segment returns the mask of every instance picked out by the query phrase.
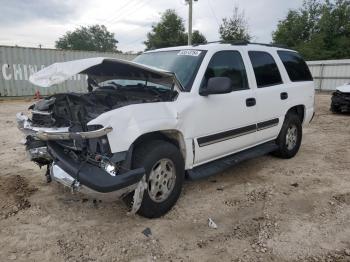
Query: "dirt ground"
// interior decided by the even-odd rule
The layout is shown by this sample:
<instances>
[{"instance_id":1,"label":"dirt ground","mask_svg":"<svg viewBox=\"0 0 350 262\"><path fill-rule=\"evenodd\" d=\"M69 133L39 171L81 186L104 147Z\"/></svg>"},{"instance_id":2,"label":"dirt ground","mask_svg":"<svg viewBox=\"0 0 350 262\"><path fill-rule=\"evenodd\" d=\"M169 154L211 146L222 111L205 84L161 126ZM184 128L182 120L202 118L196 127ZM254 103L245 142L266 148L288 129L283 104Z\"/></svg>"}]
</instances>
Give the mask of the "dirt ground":
<instances>
[{"instance_id":1,"label":"dirt ground","mask_svg":"<svg viewBox=\"0 0 350 262\"><path fill-rule=\"evenodd\" d=\"M111 203L87 201L71 194L55 184L46 184L44 176L45 170L41 170L26 159L23 146L19 142L22 136L16 127L15 113L26 109L30 102L0 102L0 261L188 261L350 261L350 116L336 115L329 112L330 95L318 94L317 99L317 111L313 123L304 130L304 137L300 152L294 159L286 160L265 156L245 162L223 173L205 180L185 183L183 192L176 206L163 218L151 220L136 216L127 216L127 210L121 202ZM208 217L213 219L219 228L213 229L208 227ZM142 232L148 227L152 234L147 238Z\"/></svg>"}]
</instances>

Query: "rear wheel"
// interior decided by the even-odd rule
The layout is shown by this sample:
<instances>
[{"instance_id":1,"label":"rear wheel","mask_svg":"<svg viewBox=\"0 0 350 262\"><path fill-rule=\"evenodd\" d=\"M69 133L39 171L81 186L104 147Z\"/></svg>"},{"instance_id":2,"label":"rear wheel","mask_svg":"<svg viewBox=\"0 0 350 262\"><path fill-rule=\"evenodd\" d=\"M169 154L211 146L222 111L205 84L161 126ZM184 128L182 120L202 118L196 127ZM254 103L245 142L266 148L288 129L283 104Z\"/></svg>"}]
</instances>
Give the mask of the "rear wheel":
<instances>
[{"instance_id":1,"label":"rear wheel","mask_svg":"<svg viewBox=\"0 0 350 262\"><path fill-rule=\"evenodd\" d=\"M298 116L294 114L288 114L285 118L284 122L279 135L276 142L279 147L278 151L273 152L276 156L287 159L295 156L299 150L301 144L302 138L302 125L300 120Z\"/></svg>"},{"instance_id":2,"label":"rear wheel","mask_svg":"<svg viewBox=\"0 0 350 262\"><path fill-rule=\"evenodd\" d=\"M168 142L159 140L155 140L141 145L136 148L134 152L133 163L133 168L145 168L147 180L147 188L144 193L140 209L138 210L138 214L150 218L156 218L161 216L168 212L175 204L180 195L184 178L184 162L181 154L178 148L174 145ZM124 199L127 204L131 206L133 197L133 193Z\"/></svg>"}]
</instances>

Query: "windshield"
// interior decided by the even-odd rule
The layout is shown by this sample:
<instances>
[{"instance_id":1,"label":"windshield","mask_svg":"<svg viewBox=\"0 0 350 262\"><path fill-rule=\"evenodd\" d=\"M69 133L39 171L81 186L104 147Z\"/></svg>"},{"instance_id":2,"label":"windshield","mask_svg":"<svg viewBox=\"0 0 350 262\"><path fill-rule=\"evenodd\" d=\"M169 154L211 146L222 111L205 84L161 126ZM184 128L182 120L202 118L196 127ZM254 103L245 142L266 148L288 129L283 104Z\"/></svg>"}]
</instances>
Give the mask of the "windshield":
<instances>
[{"instance_id":1,"label":"windshield","mask_svg":"<svg viewBox=\"0 0 350 262\"><path fill-rule=\"evenodd\" d=\"M145 53L135 58L134 61L135 62L146 65L159 68L167 71L174 72L176 76L186 91L190 91L193 81L201 63L206 51L196 50L187 50L165 51Z\"/></svg>"}]
</instances>

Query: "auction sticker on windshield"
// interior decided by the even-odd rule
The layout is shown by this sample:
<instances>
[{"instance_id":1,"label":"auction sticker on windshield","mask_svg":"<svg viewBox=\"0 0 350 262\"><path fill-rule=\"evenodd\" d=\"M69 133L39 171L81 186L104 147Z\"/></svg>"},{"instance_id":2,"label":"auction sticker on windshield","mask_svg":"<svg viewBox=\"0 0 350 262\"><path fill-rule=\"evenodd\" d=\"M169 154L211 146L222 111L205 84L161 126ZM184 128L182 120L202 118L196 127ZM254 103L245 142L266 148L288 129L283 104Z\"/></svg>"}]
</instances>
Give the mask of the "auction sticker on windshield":
<instances>
[{"instance_id":1,"label":"auction sticker on windshield","mask_svg":"<svg viewBox=\"0 0 350 262\"><path fill-rule=\"evenodd\" d=\"M182 50L176 55L189 56L199 56L201 53L201 51L197 50Z\"/></svg>"}]
</instances>

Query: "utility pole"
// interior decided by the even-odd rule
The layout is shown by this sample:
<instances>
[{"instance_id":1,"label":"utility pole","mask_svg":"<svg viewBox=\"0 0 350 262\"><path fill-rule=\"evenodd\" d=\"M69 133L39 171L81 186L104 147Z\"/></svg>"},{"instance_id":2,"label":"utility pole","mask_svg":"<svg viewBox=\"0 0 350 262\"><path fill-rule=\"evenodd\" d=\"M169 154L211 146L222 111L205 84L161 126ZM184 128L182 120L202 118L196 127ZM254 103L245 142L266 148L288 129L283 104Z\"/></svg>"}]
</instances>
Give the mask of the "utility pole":
<instances>
[{"instance_id":1,"label":"utility pole","mask_svg":"<svg viewBox=\"0 0 350 262\"><path fill-rule=\"evenodd\" d=\"M199 1L197 0L187 0L185 1L189 4L189 8L188 23L189 21L188 28L188 45L192 45L192 22L193 6L193 1Z\"/></svg>"}]
</instances>

